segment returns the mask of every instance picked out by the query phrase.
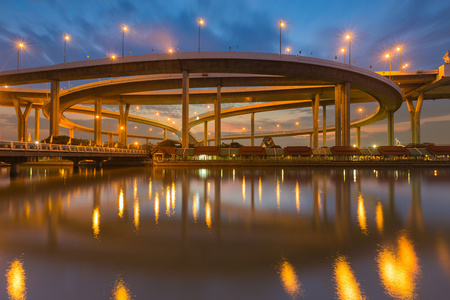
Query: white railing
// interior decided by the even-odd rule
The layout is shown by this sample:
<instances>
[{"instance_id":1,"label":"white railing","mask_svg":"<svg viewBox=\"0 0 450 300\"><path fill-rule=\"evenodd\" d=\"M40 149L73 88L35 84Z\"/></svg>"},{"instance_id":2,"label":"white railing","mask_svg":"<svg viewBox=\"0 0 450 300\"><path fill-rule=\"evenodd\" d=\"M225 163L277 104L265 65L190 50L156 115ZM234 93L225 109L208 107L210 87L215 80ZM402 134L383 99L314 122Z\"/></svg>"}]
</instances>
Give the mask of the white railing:
<instances>
[{"instance_id":1,"label":"white railing","mask_svg":"<svg viewBox=\"0 0 450 300\"><path fill-rule=\"evenodd\" d=\"M68 145L49 144L41 143L21 142L9 141L0 141L0 154L2 151L29 152L50 152L73 153L94 153L98 154L105 153L117 153L124 154L145 155L149 153L145 150L131 149L127 149L107 147L80 146Z\"/></svg>"}]
</instances>

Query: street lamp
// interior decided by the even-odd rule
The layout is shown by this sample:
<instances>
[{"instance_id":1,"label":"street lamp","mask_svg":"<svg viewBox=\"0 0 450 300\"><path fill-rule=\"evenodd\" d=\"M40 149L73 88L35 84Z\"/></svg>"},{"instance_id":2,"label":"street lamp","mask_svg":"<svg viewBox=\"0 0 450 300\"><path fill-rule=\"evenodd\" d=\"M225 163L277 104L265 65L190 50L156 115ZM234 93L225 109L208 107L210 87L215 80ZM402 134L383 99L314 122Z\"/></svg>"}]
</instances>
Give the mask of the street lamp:
<instances>
[{"instance_id":1,"label":"street lamp","mask_svg":"<svg viewBox=\"0 0 450 300\"><path fill-rule=\"evenodd\" d=\"M66 46L68 39L69 41L69 37L66 33L64 36L64 64L66 64Z\"/></svg>"},{"instance_id":2,"label":"street lamp","mask_svg":"<svg viewBox=\"0 0 450 300\"><path fill-rule=\"evenodd\" d=\"M198 42L198 51L200 54L200 32L201 24L202 26L204 24L204 20L202 19L198 19L199 27Z\"/></svg>"},{"instance_id":3,"label":"street lamp","mask_svg":"<svg viewBox=\"0 0 450 300\"><path fill-rule=\"evenodd\" d=\"M286 26L284 25L286 24L282 21L279 22L280 30L280 57L281 55L281 31L282 27Z\"/></svg>"},{"instance_id":4,"label":"street lamp","mask_svg":"<svg viewBox=\"0 0 450 300\"><path fill-rule=\"evenodd\" d=\"M349 42L349 48L348 46L349 52L349 65L351 65L351 34L347 34L346 37L346 38Z\"/></svg>"},{"instance_id":5,"label":"street lamp","mask_svg":"<svg viewBox=\"0 0 450 300\"><path fill-rule=\"evenodd\" d=\"M343 61L345 64L345 48L342 48L341 51L343 55Z\"/></svg>"},{"instance_id":6,"label":"street lamp","mask_svg":"<svg viewBox=\"0 0 450 300\"><path fill-rule=\"evenodd\" d=\"M122 41L122 57L124 57L124 36L126 30L127 32L127 27L124 25L122 25L123 36Z\"/></svg>"},{"instance_id":7,"label":"street lamp","mask_svg":"<svg viewBox=\"0 0 450 300\"><path fill-rule=\"evenodd\" d=\"M169 53L173 53L173 49L171 48L169 48L168 51Z\"/></svg>"},{"instance_id":8,"label":"street lamp","mask_svg":"<svg viewBox=\"0 0 450 300\"><path fill-rule=\"evenodd\" d=\"M402 64L401 63L401 52L402 48L400 46L395 49L399 52L399 67L400 65L399 71L401 71Z\"/></svg>"},{"instance_id":9,"label":"street lamp","mask_svg":"<svg viewBox=\"0 0 450 300\"><path fill-rule=\"evenodd\" d=\"M361 118L362 120L362 114L363 110L364 109L360 108L359 107L358 112L360 112Z\"/></svg>"},{"instance_id":10,"label":"street lamp","mask_svg":"<svg viewBox=\"0 0 450 300\"><path fill-rule=\"evenodd\" d=\"M386 56L384 57L389 58L389 78L391 81L391 59L392 55L389 53L384 55Z\"/></svg>"},{"instance_id":11,"label":"street lamp","mask_svg":"<svg viewBox=\"0 0 450 300\"><path fill-rule=\"evenodd\" d=\"M18 43L18 54L17 65L17 69L19 69L20 51L24 46L24 44L22 43Z\"/></svg>"},{"instance_id":12,"label":"street lamp","mask_svg":"<svg viewBox=\"0 0 450 300\"><path fill-rule=\"evenodd\" d=\"M408 64L405 64L405 66L404 64L402 68L406 70L405 71L407 70Z\"/></svg>"}]
</instances>

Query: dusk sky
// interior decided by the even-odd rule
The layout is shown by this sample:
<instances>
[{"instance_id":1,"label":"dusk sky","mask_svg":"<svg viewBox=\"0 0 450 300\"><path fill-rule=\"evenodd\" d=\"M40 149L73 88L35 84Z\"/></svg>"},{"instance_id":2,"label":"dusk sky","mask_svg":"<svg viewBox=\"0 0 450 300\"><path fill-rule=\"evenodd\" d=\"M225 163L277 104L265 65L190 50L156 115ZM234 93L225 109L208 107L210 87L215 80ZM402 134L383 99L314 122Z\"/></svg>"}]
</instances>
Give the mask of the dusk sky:
<instances>
[{"instance_id":1,"label":"dusk sky","mask_svg":"<svg viewBox=\"0 0 450 300\"><path fill-rule=\"evenodd\" d=\"M106 58L107 53L121 54L123 23L129 28L125 38L125 55L134 55L165 52L171 47L182 52L197 52L198 34L198 18L205 19L205 24L201 30L201 51L236 51L278 53L279 49L279 21L283 20L287 24L282 33L283 49L289 46L292 53L332 60L338 55L338 61L343 61L339 51L345 44L343 37L346 32L352 32L352 58L358 66L376 71L387 70L388 65L382 54L402 44L402 62L410 64L408 70L432 70L443 64L444 53L450 49L450 2L440 0L368 1L304 1L198 0L108 1L104 0L52 1L1 1L0 36L0 70L14 70L17 65L17 41L25 41L26 47L20 58L20 68L43 66L62 63L64 58L64 34L71 35L67 47L67 61ZM422 113L422 142L433 142L439 144L450 144L450 101L446 100L425 101ZM300 120L303 129L312 127L311 109L299 109L290 111L257 114L255 127L274 128L278 122L284 130L292 130L296 120ZM362 145L387 144L386 121L362 128ZM13 141L17 136L14 109L2 107L0 115L0 139ZM405 103L395 115L395 137L405 144L410 142L409 117ZM250 125L250 116L242 116L223 120L224 134ZM150 117L158 110L176 117L180 115L178 106L145 108L137 114ZM309 138L279 138L274 141L279 145L309 144ZM70 118L92 127L93 121L71 114ZM46 137L49 121L41 119L41 139ZM34 117L31 113L28 123L28 131L33 134ZM398 56L392 59L392 70L398 70ZM352 105L352 119L358 118L357 106ZM364 105L364 110L368 112L376 108L376 104ZM139 133L145 134L149 128L139 124ZM333 124L333 113L330 107L328 124ZM92 138L90 134L80 132L79 137ZM205 111L204 107L192 107L191 110ZM202 128L196 127L193 132L201 132ZM129 130L134 130L134 124L130 123ZM62 129L61 134L68 134L68 130Z\"/></svg>"}]
</instances>

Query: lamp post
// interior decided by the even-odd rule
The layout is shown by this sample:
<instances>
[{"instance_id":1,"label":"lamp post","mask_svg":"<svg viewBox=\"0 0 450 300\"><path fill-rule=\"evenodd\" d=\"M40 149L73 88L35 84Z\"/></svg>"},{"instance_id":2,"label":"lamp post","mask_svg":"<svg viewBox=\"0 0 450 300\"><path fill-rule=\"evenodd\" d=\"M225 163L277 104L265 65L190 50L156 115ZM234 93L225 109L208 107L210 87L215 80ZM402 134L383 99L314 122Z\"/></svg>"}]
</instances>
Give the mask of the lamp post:
<instances>
[{"instance_id":1,"label":"lamp post","mask_svg":"<svg viewBox=\"0 0 450 300\"><path fill-rule=\"evenodd\" d=\"M122 59L124 56L124 35L126 30L127 32L127 28L124 24L122 27L123 34L122 43Z\"/></svg>"},{"instance_id":2,"label":"lamp post","mask_svg":"<svg viewBox=\"0 0 450 300\"><path fill-rule=\"evenodd\" d=\"M392 55L389 53L384 56L389 59L389 78L391 81L391 59Z\"/></svg>"},{"instance_id":3,"label":"lamp post","mask_svg":"<svg viewBox=\"0 0 450 300\"><path fill-rule=\"evenodd\" d=\"M68 39L69 41L69 37L66 33L64 36L64 64L66 64L66 46Z\"/></svg>"},{"instance_id":4,"label":"lamp post","mask_svg":"<svg viewBox=\"0 0 450 300\"><path fill-rule=\"evenodd\" d=\"M286 49L286 54L289 54L291 49L292 48L288 47Z\"/></svg>"},{"instance_id":5,"label":"lamp post","mask_svg":"<svg viewBox=\"0 0 450 300\"><path fill-rule=\"evenodd\" d=\"M281 33L282 27L286 26L284 25L286 24L282 21L279 22L280 30L280 57L281 55Z\"/></svg>"},{"instance_id":6,"label":"lamp post","mask_svg":"<svg viewBox=\"0 0 450 300\"><path fill-rule=\"evenodd\" d=\"M358 112L360 112L361 119L362 121L362 114L363 110L364 109L360 108L359 107Z\"/></svg>"},{"instance_id":7,"label":"lamp post","mask_svg":"<svg viewBox=\"0 0 450 300\"><path fill-rule=\"evenodd\" d=\"M204 20L202 19L198 19L199 26L198 41L198 51L200 54L200 31L201 25L205 24L204 23Z\"/></svg>"},{"instance_id":8,"label":"lamp post","mask_svg":"<svg viewBox=\"0 0 450 300\"><path fill-rule=\"evenodd\" d=\"M406 72L408 65L409 64L405 64L404 66L403 64L403 70L404 68Z\"/></svg>"},{"instance_id":9,"label":"lamp post","mask_svg":"<svg viewBox=\"0 0 450 300\"><path fill-rule=\"evenodd\" d=\"M19 69L20 54L20 50L24 47L24 44L22 43L18 43L18 54L17 65L17 69Z\"/></svg>"},{"instance_id":10,"label":"lamp post","mask_svg":"<svg viewBox=\"0 0 450 300\"><path fill-rule=\"evenodd\" d=\"M349 65L351 65L351 34L347 34L346 39L348 39L349 43L349 48L348 46L349 52Z\"/></svg>"},{"instance_id":11,"label":"lamp post","mask_svg":"<svg viewBox=\"0 0 450 300\"><path fill-rule=\"evenodd\" d=\"M345 48L342 48L341 51L343 55L343 63L345 63Z\"/></svg>"},{"instance_id":12,"label":"lamp post","mask_svg":"<svg viewBox=\"0 0 450 300\"><path fill-rule=\"evenodd\" d=\"M402 68L401 59L401 52L402 48L400 46L395 49L399 52L399 67L400 65L399 69L400 73Z\"/></svg>"}]
</instances>

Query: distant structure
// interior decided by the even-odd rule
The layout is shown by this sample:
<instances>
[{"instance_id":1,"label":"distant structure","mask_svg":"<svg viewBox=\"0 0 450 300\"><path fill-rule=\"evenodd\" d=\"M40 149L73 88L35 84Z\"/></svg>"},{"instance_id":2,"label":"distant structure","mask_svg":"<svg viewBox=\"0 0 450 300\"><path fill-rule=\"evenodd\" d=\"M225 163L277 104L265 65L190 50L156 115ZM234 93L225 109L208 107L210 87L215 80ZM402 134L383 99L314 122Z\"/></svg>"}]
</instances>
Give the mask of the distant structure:
<instances>
[{"instance_id":1,"label":"distant structure","mask_svg":"<svg viewBox=\"0 0 450 300\"><path fill-rule=\"evenodd\" d=\"M447 51L444 57L443 58L445 62L446 63L450 63L450 51Z\"/></svg>"},{"instance_id":2,"label":"distant structure","mask_svg":"<svg viewBox=\"0 0 450 300\"><path fill-rule=\"evenodd\" d=\"M273 137L267 136L265 137L264 137L261 143L261 147L268 148L274 148L276 146L272 138Z\"/></svg>"}]
</instances>

